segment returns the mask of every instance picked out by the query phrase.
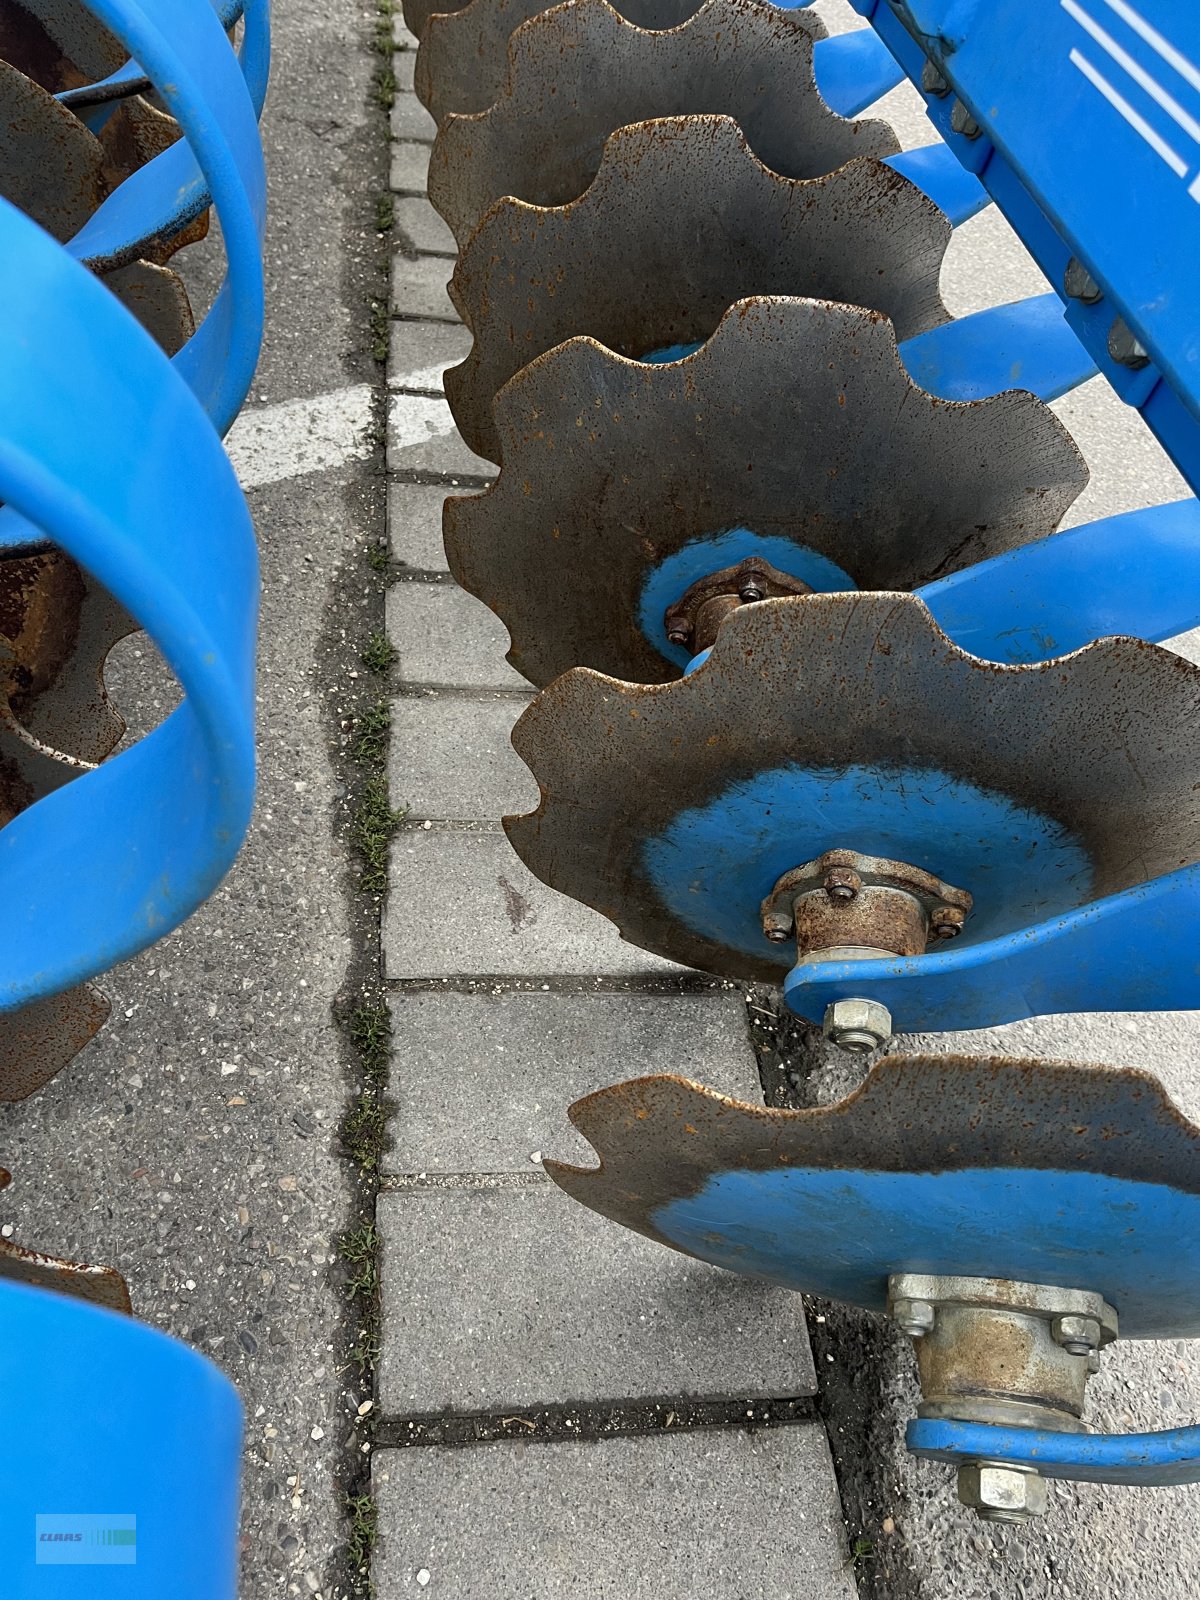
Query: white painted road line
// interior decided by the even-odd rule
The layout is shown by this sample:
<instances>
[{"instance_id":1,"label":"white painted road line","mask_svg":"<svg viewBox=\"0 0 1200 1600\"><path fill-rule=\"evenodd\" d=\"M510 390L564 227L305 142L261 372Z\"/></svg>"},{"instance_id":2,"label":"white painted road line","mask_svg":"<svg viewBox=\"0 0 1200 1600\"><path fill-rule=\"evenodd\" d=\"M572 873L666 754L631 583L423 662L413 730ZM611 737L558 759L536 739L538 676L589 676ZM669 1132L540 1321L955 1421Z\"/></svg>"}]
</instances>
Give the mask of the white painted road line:
<instances>
[{"instance_id":1,"label":"white painted road line","mask_svg":"<svg viewBox=\"0 0 1200 1600\"><path fill-rule=\"evenodd\" d=\"M312 397L245 409L226 437L226 448L243 488L251 488L340 466L349 461L365 458L372 451L372 385L360 384Z\"/></svg>"}]
</instances>

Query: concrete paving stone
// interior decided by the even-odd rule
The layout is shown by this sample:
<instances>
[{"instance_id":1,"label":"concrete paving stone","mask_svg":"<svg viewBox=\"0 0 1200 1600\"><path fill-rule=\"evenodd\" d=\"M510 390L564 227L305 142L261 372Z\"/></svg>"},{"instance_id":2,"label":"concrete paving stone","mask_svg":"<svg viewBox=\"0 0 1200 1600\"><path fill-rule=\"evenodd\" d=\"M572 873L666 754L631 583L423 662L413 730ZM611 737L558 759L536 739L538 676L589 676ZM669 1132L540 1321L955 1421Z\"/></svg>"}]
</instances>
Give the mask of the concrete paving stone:
<instances>
[{"instance_id":1,"label":"concrete paving stone","mask_svg":"<svg viewBox=\"0 0 1200 1600\"><path fill-rule=\"evenodd\" d=\"M406 25L401 11L398 7L393 17L393 37L395 45L397 51L410 51L415 52L418 47L419 41Z\"/></svg>"},{"instance_id":2,"label":"concrete paving stone","mask_svg":"<svg viewBox=\"0 0 1200 1600\"><path fill-rule=\"evenodd\" d=\"M414 570L441 573L448 571L442 533L442 510L447 494L446 486L438 484L424 485L395 481L388 488L388 525L392 558L396 562Z\"/></svg>"},{"instance_id":3,"label":"concrete paving stone","mask_svg":"<svg viewBox=\"0 0 1200 1600\"><path fill-rule=\"evenodd\" d=\"M423 1448L376 1453L371 1482L380 1513L380 1542L375 1561L377 1591L388 1600L407 1594L470 1600L752 1600L852 1600L855 1595L826 1441L820 1425L808 1424L752 1434L734 1430L694 1430L648 1436L539 1444L503 1443L469 1449Z\"/></svg>"},{"instance_id":4,"label":"concrete paving stone","mask_svg":"<svg viewBox=\"0 0 1200 1600\"><path fill-rule=\"evenodd\" d=\"M389 342L388 382L392 389L442 392L443 376L446 369L464 360L472 346L472 337L465 327L443 323L393 320L390 325Z\"/></svg>"},{"instance_id":5,"label":"concrete paving stone","mask_svg":"<svg viewBox=\"0 0 1200 1600\"><path fill-rule=\"evenodd\" d=\"M459 994L410 992L392 996L393 1064L389 1093L397 1108L390 1126L393 1142L383 1162L387 1173L530 1172L532 1151L585 1165L595 1163L590 1145L567 1123L566 1107L581 1096L628 1077L658 1071L679 1072L720 1092L758 1105L762 1099L758 1072L749 1041L744 1001L739 992L704 995L565 994ZM482 1099L488 1115L477 1114Z\"/></svg>"},{"instance_id":6,"label":"concrete paving stone","mask_svg":"<svg viewBox=\"0 0 1200 1600\"><path fill-rule=\"evenodd\" d=\"M437 133L437 124L414 93L402 90L395 97L390 116L391 135L394 141L421 140L431 144Z\"/></svg>"},{"instance_id":7,"label":"concrete paving stone","mask_svg":"<svg viewBox=\"0 0 1200 1600\"><path fill-rule=\"evenodd\" d=\"M473 698L437 694L399 697L393 701L389 767L394 805L407 805L410 820L426 819L497 822L506 814L532 810L538 803L538 785L510 743L511 727L527 702L514 697Z\"/></svg>"},{"instance_id":8,"label":"concrete paving stone","mask_svg":"<svg viewBox=\"0 0 1200 1600\"><path fill-rule=\"evenodd\" d=\"M527 870L502 833L406 829L394 840L383 933L385 973L389 980L482 976L538 978L555 976L662 977L687 971L622 941L615 928L604 916L546 887Z\"/></svg>"},{"instance_id":9,"label":"concrete paving stone","mask_svg":"<svg viewBox=\"0 0 1200 1600\"><path fill-rule=\"evenodd\" d=\"M494 464L472 452L459 435L447 402L442 397L392 392L388 414L387 464L389 471L405 471L477 478L494 478L497 470Z\"/></svg>"},{"instance_id":10,"label":"concrete paving stone","mask_svg":"<svg viewBox=\"0 0 1200 1600\"><path fill-rule=\"evenodd\" d=\"M452 1411L508 1414L525 1406L681 1399L752 1401L814 1393L815 1381L801 1297L779 1287L729 1273L663 1247L586 1209L550 1183L506 1189L415 1188L381 1194L375 1214L382 1247L383 1342L376 1401L383 1416L414 1416Z\"/></svg>"},{"instance_id":11,"label":"concrete paving stone","mask_svg":"<svg viewBox=\"0 0 1200 1600\"><path fill-rule=\"evenodd\" d=\"M404 27L403 32L412 43L411 48L406 47L400 39L396 38L397 49L392 64L397 90L402 93L412 94L414 89L416 40Z\"/></svg>"},{"instance_id":12,"label":"concrete paving stone","mask_svg":"<svg viewBox=\"0 0 1200 1600\"><path fill-rule=\"evenodd\" d=\"M395 225L404 236L412 250L421 253L445 255L453 259L457 257L457 245L450 228L423 196L410 196L397 199L395 203Z\"/></svg>"},{"instance_id":13,"label":"concrete paving stone","mask_svg":"<svg viewBox=\"0 0 1200 1600\"><path fill-rule=\"evenodd\" d=\"M426 195L430 148L428 144L412 141L393 141L391 147L390 170L390 188L397 194Z\"/></svg>"},{"instance_id":14,"label":"concrete paving stone","mask_svg":"<svg viewBox=\"0 0 1200 1600\"><path fill-rule=\"evenodd\" d=\"M398 678L407 683L478 689L531 688L504 658L509 645L507 630L496 616L480 602L453 584L404 583L392 586L387 598L387 622L389 635L398 652Z\"/></svg>"},{"instance_id":15,"label":"concrete paving stone","mask_svg":"<svg viewBox=\"0 0 1200 1600\"><path fill-rule=\"evenodd\" d=\"M397 316L433 319L458 323L460 319L445 289L453 270L453 263L439 257L407 256L397 249L393 254L391 282L391 309Z\"/></svg>"}]
</instances>

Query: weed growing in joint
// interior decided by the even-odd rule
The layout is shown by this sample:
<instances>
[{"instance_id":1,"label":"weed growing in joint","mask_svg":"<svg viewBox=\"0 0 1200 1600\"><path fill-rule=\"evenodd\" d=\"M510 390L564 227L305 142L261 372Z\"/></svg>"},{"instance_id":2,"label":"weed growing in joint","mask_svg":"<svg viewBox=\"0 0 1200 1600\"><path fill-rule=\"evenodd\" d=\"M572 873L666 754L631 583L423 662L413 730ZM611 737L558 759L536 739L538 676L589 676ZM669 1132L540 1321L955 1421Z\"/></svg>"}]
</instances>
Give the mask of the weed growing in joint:
<instances>
[{"instance_id":1,"label":"weed growing in joint","mask_svg":"<svg viewBox=\"0 0 1200 1600\"><path fill-rule=\"evenodd\" d=\"M380 1342L380 1319L378 1275L378 1241L373 1223L366 1222L347 1232L338 1241L339 1254L350 1270L344 1290L355 1307L359 1324L358 1335L348 1353L350 1364L355 1368L360 1380L368 1379L379 1356Z\"/></svg>"},{"instance_id":2,"label":"weed growing in joint","mask_svg":"<svg viewBox=\"0 0 1200 1600\"><path fill-rule=\"evenodd\" d=\"M388 356L390 332L390 319L386 303L373 299L370 304L370 333L372 358L376 363L381 365L386 363Z\"/></svg>"},{"instance_id":3,"label":"weed growing in joint","mask_svg":"<svg viewBox=\"0 0 1200 1600\"><path fill-rule=\"evenodd\" d=\"M347 1497L347 1508L351 1525L347 1548L347 1553L353 1568L359 1573L365 1576L377 1533L377 1510L374 1500L368 1495Z\"/></svg>"},{"instance_id":4,"label":"weed growing in joint","mask_svg":"<svg viewBox=\"0 0 1200 1600\"><path fill-rule=\"evenodd\" d=\"M362 860L361 887L367 892L378 893L387 888L388 848L391 841L407 813L406 808L395 812L391 807L385 778L376 775L366 781L351 827L352 841Z\"/></svg>"},{"instance_id":5,"label":"weed growing in joint","mask_svg":"<svg viewBox=\"0 0 1200 1600\"><path fill-rule=\"evenodd\" d=\"M381 1001L376 1003L363 1002L350 1014L347 1025L351 1040L360 1057L365 1078L371 1087L378 1089L386 1082L391 1034L391 1016L386 1004Z\"/></svg>"},{"instance_id":6,"label":"weed growing in joint","mask_svg":"<svg viewBox=\"0 0 1200 1600\"><path fill-rule=\"evenodd\" d=\"M372 674L381 676L387 674L395 663L398 653L384 631L377 631L372 633L361 654L362 663Z\"/></svg>"},{"instance_id":7,"label":"weed growing in joint","mask_svg":"<svg viewBox=\"0 0 1200 1600\"><path fill-rule=\"evenodd\" d=\"M381 700L358 716L355 739L352 749L353 758L359 765L381 767L386 752L391 716L387 702Z\"/></svg>"}]
</instances>

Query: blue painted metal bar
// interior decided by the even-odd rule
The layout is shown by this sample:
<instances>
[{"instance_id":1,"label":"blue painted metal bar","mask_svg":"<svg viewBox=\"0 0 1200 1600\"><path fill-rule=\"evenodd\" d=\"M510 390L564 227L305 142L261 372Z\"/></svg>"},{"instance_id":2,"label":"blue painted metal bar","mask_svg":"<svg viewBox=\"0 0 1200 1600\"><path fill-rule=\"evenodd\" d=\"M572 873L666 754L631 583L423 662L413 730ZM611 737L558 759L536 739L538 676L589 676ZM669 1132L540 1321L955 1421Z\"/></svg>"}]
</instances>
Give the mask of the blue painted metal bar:
<instances>
[{"instance_id":1,"label":"blue painted metal bar","mask_svg":"<svg viewBox=\"0 0 1200 1600\"><path fill-rule=\"evenodd\" d=\"M971 402L1012 389L1023 389L1048 402L1072 390L1096 374L1094 362L1064 319L1061 304L1052 293L960 317L900 343L898 350L907 371L917 385L945 400ZM686 358L701 348L702 340L651 351L639 359L649 364L665 364Z\"/></svg>"},{"instance_id":2,"label":"blue painted metal bar","mask_svg":"<svg viewBox=\"0 0 1200 1600\"><path fill-rule=\"evenodd\" d=\"M980 1028L1042 1015L1094 1011L1152 1011L1200 1009L1200 972L1190 931L1200 925L1200 867L1192 866L1003 937L971 943L960 939L951 950L921 957L814 963L796 966L784 982L790 1009L817 1023L832 1000L859 996L875 999L891 1009L897 1032ZM1154 961L1131 960L1131 951L1154 949Z\"/></svg>"},{"instance_id":3,"label":"blue painted metal bar","mask_svg":"<svg viewBox=\"0 0 1200 1600\"><path fill-rule=\"evenodd\" d=\"M224 282L202 325L174 359L222 435L228 429L246 397L257 360L263 324L262 237L265 218L266 182L256 119L269 64L269 15L266 0L252 0L246 8L244 50L241 71L217 18L205 0L156 0L153 22L130 0L90 0L91 9L138 56L185 137L121 184L70 243L71 252L90 266L119 263L139 254L139 241L184 225L212 200L220 217L228 267ZM18 537L5 530L0 543Z\"/></svg>"},{"instance_id":4,"label":"blue painted metal bar","mask_svg":"<svg viewBox=\"0 0 1200 1600\"><path fill-rule=\"evenodd\" d=\"M1066 269L1073 258L1092 276L1101 298L1070 300L1067 317L1116 392L1142 414L1194 489L1200 486L1200 324L1194 314L1193 264L1200 250L1200 13L1190 0L1158 0L1153 25L1124 0L1092 0L1048 7L1035 0L1010 0L1003 8L968 0L852 0L918 86L928 60L936 71L923 90L930 119L962 163L977 174L1058 292L1066 298ZM1145 355L1122 343L1122 323L1134 334ZM1037 39L1037 50L1013 49L1013 39Z\"/></svg>"},{"instance_id":5,"label":"blue painted metal bar","mask_svg":"<svg viewBox=\"0 0 1200 1600\"><path fill-rule=\"evenodd\" d=\"M889 50L871 29L865 28L819 40L815 43L813 55L816 83L822 97L833 111L846 118L853 118L904 80L904 74Z\"/></svg>"},{"instance_id":6,"label":"blue painted metal bar","mask_svg":"<svg viewBox=\"0 0 1200 1600\"><path fill-rule=\"evenodd\" d=\"M209 895L233 860L249 819L254 785L254 650L258 574L253 528L233 470L207 417L177 369L101 283L33 223L7 204L0 206L0 382L0 497L28 536L50 540L76 559L148 630L184 690L185 700L166 722L128 750L40 800L0 831L0 884L9 921L0 973L0 1010L71 987L161 938ZM70 330L71 360L62 360L63 330ZM88 427L63 427L63 418L83 416Z\"/></svg>"},{"instance_id":7,"label":"blue painted metal bar","mask_svg":"<svg viewBox=\"0 0 1200 1600\"><path fill-rule=\"evenodd\" d=\"M1200 1426L1126 1435L1074 1434L948 1420L914 1419L907 1424L906 1447L919 1456L951 1462L986 1460L1034 1467L1047 1478L1153 1487L1177 1486L1200 1483Z\"/></svg>"},{"instance_id":8,"label":"blue painted metal bar","mask_svg":"<svg viewBox=\"0 0 1200 1600\"><path fill-rule=\"evenodd\" d=\"M148 87L149 81L143 69L137 61L131 59L107 78L61 91L55 97L70 108L94 130L96 126L89 114L92 109L101 110L100 125L115 103ZM242 0L213 0L213 8L225 30L231 30L241 18L243 11Z\"/></svg>"},{"instance_id":9,"label":"blue painted metal bar","mask_svg":"<svg viewBox=\"0 0 1200 1600\"><path fill-rule=\"evenodd\" d=\"M961 317L903 342L900 347L901 358L914 383L946 400L974 401L1014 388L1027 390L1047 402L1068 392L1097 373L1094 361L1064 319L1061 302L1051 293Z\"/></svg>"},{"instance_id":10,"label":"blue painted metal bar","mask_svg":"<svg viewBox=\"0 0 1200 1600\"><path fill-rule=\"evenodd\" d=\"M11 1377L4 1390L5 1449L0 1459L0 1492L6 1511L0 1522L0 1563L7 1595L56 1599L70 1595L109 1600L236 1600L238 1492L243 1411L233 1386L210 1362L159 1331L128 1317L50 1292L0 1282L0 1366ZM110 1534L113 1524L132 1531L117 1540Z\"/></svg>"},{"instance_id":11,"label":"blue painted metal bar","mask_svg":"<svg viewBox=\"0 0 1200 1600\"><path fill-rule=\"evenodd\" d=\"M884 163L908 178L944 212L955 228L990 204L990 198L976 177L962 166L944 144L939 142L887 158Z\"/></svg>"},{"instance_id":12,"label":"blue painted metal bar","mask_svg":"<svg viewBox=\"0 0 1200 1600\"><path fill-rule=\"evenodd\" d=\"M968 568L917 591L943 630L963 648L984 658L1014 664L1035 662L1069 652L1108 634L1130 634L1158 643L1200 625L1200 501L1190 498L1081 525Z\"/></svg>"}]
</instances>

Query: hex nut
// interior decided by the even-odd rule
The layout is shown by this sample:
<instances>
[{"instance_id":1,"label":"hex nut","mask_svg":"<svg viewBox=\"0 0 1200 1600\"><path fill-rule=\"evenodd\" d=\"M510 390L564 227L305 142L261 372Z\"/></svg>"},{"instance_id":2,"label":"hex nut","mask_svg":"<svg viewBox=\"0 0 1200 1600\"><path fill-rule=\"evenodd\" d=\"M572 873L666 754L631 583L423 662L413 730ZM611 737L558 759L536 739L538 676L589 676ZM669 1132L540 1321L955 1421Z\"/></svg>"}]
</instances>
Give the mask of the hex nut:
<instances>
[{"instance_id":1,"label":"hex nut","mask_svg":"<svg viewBox=\"0 0 1200 1600\"><path fill-rule=\"evenodd\" d=\"M1047 1482L1037 1472L1003 1464L984 1462L967 1462L960 1466L958 1474L958 1497L964 1505L974 1510L981 1520L1000 1523L1022 1524L1044 1514L1048 1506Z\"/></svg>"},{"instance_id":2,"label":"hex nut","mask_svg":"<svg viewBox=\"0 0 1200 1600\"><path fill-rule=\"evenodd\" d=\"M1086 1356L1099 1349L1101 1337L1100 1323L1091 1318L1074 1315L1053 1318L1051 1325L1052 1336L1058 1345L1071 1354Z\"/></svg>"},{"instance_id":3,"label":"hex nut","mask_svg":"<svg viewBox=\"0 0 1200 1600\"><path fill-rule=\"evenodd\" d=\"M892 1037L892 1018L887 1008L881 1004L870 1000L854 998L836 1001L827 1007L823 1023L823 1031L826 1038L839 1048L858 1053L866 1053L885 1045Z\"/></svg>"},{"instance_id":4,"label":"hex nut","mask_svg":"<svg viewBox=\"0 0 1200 1600\"><path fill-rule=\"evenodd\" d=\"M853 900L862 888L862 880L859 874L850 867L832 867L826 874L824 880L824 889L830 899L844 901Z\"/></svg>"},{"instance_id":5,"label":"hex nut","mask_svg":"<svg viewBox=\"0 0 1200 1600\"><path fill-rule=\"evenodd\" d=\"M928 1301L899 1298L892 1302L890 1312L892 1319L900 1329L915 1338L920 1337L933 1329L936 1317L936 1307Z\"/></svg>"}]
</instances>

